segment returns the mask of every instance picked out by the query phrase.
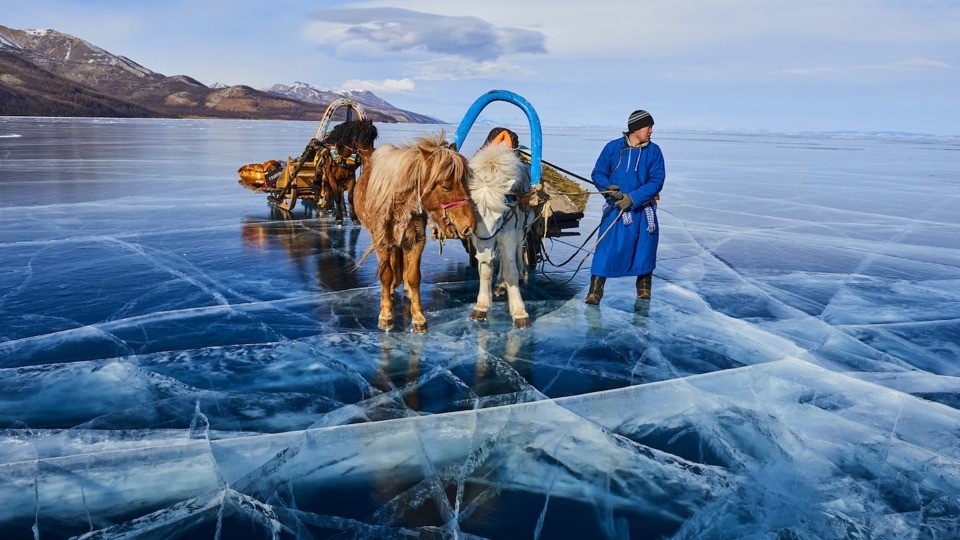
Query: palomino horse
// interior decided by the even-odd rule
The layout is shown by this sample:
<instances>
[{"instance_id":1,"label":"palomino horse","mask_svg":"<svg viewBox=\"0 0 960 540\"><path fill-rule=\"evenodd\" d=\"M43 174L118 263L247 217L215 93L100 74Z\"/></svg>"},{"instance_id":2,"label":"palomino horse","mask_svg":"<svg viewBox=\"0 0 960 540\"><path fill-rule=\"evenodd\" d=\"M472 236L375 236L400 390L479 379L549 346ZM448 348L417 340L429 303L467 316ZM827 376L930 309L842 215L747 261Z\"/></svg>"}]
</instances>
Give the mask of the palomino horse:
<instances>
[{"instance_id":1,"label":"palomino horse","mask_svg":"<svg viewBox=\"0 0 960 540\"><path fill-rule=\"evenodd\" d=\"M336 126L323 141L324 147L319 173L323 183L322 190L327 200L328 207L332 203L337 225L342 225L344 217L344 192L348 193L349 205L349 215L354 226L359 224L354 202L354 189L356 169L363 164L361 149L372 151L378 132L372 120L356 120L342 123Z\"/></svg>"},{"instance_id":2,"label":"palomino horse","mask_svg":"<svg viewBox=\"0 0 960 540\"><path fill-rule=\"evenodd\" d=\"M519 284L521 272L523 240L533 221L533 215L520 200L530 189L530 176L525 166L508 142L489 144L481 148L469 162L472 173L469 183L470 192L478 215L478 224L474 236L480 281L480 287L476 304L470 318L476 320L485 320L492 301L493 262L499 253L500 267L497 288L505 287L508 298L509 311L517 328L530 327L530 320L520 293Z\"/></svg>"},{"instance_id":3,"label":"palomino horse","mask_svg":"<svg viewBox=\"0 0 960 540\"><path fill-rule=\"evenodd\" d=\"M384 145L367 156L369 152L360 150L364 165L355 187L356 209L361 222L372 236L371 246L360 262L375 250L379 264L378 274L382 287L378 327L386 331L394 328L393 293L402 280L404 293L410 298L414 332L427 332L427 322L423 313L419 289L421 281L420 264L426 240L425 228L428 217L443 228L443 232L451 237L470 237L477 225L467 189L469 167L466 159L456 151L455 145L447 146L442 133L434 139L420 138L413 145L403 146Z\"/></svg>"}]
</instances>

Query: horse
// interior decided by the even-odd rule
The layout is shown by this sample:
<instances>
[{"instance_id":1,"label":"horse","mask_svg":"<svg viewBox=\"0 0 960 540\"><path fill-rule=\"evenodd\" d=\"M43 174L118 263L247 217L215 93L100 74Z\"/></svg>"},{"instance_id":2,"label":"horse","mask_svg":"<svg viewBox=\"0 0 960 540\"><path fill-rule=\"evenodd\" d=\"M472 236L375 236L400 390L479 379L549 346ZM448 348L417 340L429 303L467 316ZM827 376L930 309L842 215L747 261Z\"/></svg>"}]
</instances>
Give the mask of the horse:
<instances>
[{"instance_id":1,"label":"horse","mask_svg":"<svg viewBox=\"0 0 960 540\"><path fill-rule=\"evenodd\" d=\"M428 326L422 307L419 289L421 282L420 263L426 240L426 226L428 217L441 227L444 233L451 237L469 237L477 227L467 188L469 168L466 158L457 152L455 144L446 145L442 131L436 138L421 137L412 144L403 146L384 145L372 152L360 149L364 165L354 188L357 213L362 224L369 232L372 238L370 247L361 259L359 265L374 251L378 259L378 274L382 286L378 327L383 330L390 330L394 327L393 306L393 292L402 280L404 293L410 298L414 333L426 333Z\"/></svg>"},{"instance_id":2,"label":"horse","mask_svg":"<svg viewBox=\"0 0 960 540\"><path fill-rule=\"evenodd\" d=\"M533 215L521 199L530 189L530 178L528 170L514 150L506 144L493 143L482 147L468 162L472 172L469 183L469 187L477 215L477 227L473 237L480 278L480 286L476 303L470 316L472 320L485 321L492 301L493 262L499 254L500 266L497 289L506 288L509 310L516 328L530 327L530 320L520 293L519 283L524 270L522 252L524 239L534 220Z\"/></svg>"},{"instance_id":3,"label":"horse","mask_svg":"<svg viewBox=\"0 0 960 540\"><path fill-rule=\"evenodd\" d=\"M360 225L355 208L354 186L356 177L356 171L363 163L361 149L372 151L378 132L371 119L344 122L338 125L322 141L324 146L319 173L322 184L321 189L328 208L332 205L337 225L343 224L345 210L344 193L348 193L350 219L354 225Z\"/></svg>"}]
</instances>

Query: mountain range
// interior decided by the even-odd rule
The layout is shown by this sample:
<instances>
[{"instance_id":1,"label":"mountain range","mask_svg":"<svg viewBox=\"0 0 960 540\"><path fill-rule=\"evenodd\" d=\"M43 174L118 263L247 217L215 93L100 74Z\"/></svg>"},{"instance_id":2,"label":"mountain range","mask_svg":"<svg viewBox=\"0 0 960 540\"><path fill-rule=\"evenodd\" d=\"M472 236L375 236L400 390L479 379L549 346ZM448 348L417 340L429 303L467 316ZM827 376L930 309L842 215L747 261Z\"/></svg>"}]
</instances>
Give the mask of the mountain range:
<instances>
[{"instance_id":1,"label":"mountain range","mask_svg":"<svg viewBox=\"0 0 960 540\"><path fill-rule=\"evenodd\" d=\"M82 39L53 30L17 30L0 25L0 115L33 116L52 116L218 118L310 120L318 119L330 102L340 98L349 98L361 104L369 118L381 122L440 123L438 119L397 108L370 91L325 90L300 82L290 86L280 84L261 90L245 86L206 85L186 75L167 76L153 71L126 57L113 54Z\"/></svg>"}]
</instances>

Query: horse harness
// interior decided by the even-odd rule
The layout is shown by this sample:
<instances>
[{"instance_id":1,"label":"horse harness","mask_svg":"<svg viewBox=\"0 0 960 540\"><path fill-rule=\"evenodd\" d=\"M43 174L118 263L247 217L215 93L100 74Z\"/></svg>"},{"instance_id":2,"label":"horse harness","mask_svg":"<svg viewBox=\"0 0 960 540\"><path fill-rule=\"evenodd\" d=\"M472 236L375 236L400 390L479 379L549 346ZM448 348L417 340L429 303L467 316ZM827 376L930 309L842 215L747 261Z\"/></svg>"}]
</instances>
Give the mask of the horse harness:
<instances>
[{"instance_id":1,"label":"horse harness","mask_svg":"<svg viewBox=\"0 0 960 540\"><path fill-rule=\"evenodd\" d=\"M524 218L522 230L526 230L528 223L530 205L528 197L524 194L515 193L511 192L505 196L506 201L510 204L508 211L503 214L499 219L500 224L490 236L486 237L477 236L478 240L485 241L495 238L512 219L516 219L519 225L519 216L522 211Z\"/></svg>"},{"instance_id":2,"label":"horse harness","mask_svg":"<svg viewBox=\"0 0 960 540\"><path fill-rule=\"evenodd\" d=\"M354 149L348 146L344 145L345 148L352 152L347 156L340 155L336 145L330 144L324 146L326 146L332 163L346 169L353 170L362 164L359 153Z\"/></svg>"}]
</instances>

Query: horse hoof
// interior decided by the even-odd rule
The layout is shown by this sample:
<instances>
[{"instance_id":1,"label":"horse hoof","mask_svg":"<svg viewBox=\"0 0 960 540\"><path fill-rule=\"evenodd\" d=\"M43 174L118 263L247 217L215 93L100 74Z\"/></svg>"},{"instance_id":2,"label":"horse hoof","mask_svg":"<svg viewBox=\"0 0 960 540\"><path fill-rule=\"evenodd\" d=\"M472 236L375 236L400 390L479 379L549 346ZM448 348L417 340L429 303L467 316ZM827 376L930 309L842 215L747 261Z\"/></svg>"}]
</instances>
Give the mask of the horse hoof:
<instances>
[{"instance_id":1,"label":"horse hoof","mask_svg":"<svg viewBox=\"0 0 960 540\"><path fill-rule=\"evenodd\" d=\"M335 222L338 227L342 227L343 226L343 222L342 220L338 220Z\"/></svg>"},{"instance_id":2,"label":"horse hoof","mask_svg":"<svg viewBox=\"0 0 960 540\"><path fill-rule=\"evenodd\" d=\"M392 318L390 319L378 319L378 328L382 330L387 331L392 330L394 326L394 322Z\"/></svg>"},{"instance_id":3,"label":"horse hoof","mask_svg":"<svg viewBox=\"0 0 960 540\"><path fill-rule=\"evenodd\" d=\"M528 328L532 325L529 317L524 317L520 318L514 320L514 327L519 329Z\"/></svg>"},{"instance_id":4,"label":"horse hoof","mask_svg":"<svg viewBox=\"0 0 960 540\"><path fill-rule=\"evenodd\" d=\"M505 287L504 287L499 286L494 288L493 293L495 297L500 297L504 296L507 292Z\"/></svg>"},{"instance_id":5,"label":"horse hoof","mask_svg":"<svg viewBox=\"0 0 960 540\"><path fill-rule=\"evenodd\" d=\"M471 319L477 321L485 321L487 318L487 312L474 309L470 316Z\"/></svg>"},{"instance_id":6,"label":"horse hoof","mask_svg":"<svg viewBox=\"0 0 960 540\"><path fill-rule=\"evenodd\" d=\"M352 222L353 225L356 226L360 226L361 224L361 222L357 219L353 219Z\"/></svg>"},{"instance_id":7,"label":"horse hoof","mask_svg":"<svg viewBox=\"0 0 960 540\"><path fill-rule=\"evenodd\" d=\"M428 327L427 323L419 324L414 323L412 329L414 333L423 334L427 332L428 331Z\"/></svg>"}]
</instances>

